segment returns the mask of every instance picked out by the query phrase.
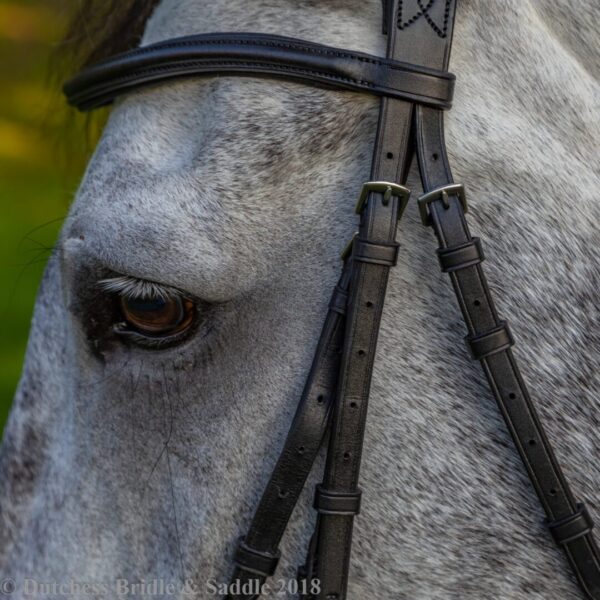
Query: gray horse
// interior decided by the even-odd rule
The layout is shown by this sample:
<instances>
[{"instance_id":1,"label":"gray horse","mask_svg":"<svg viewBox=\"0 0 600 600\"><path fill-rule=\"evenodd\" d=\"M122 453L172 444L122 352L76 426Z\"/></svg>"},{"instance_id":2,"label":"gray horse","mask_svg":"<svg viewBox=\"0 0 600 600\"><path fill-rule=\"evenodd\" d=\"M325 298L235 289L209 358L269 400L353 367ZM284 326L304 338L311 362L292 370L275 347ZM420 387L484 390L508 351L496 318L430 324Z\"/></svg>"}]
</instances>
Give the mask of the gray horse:
<instances>
[{"instance_id":1,"label":"gray horse","mask_svg":"<svg viewBox=\"0 0 600 600\"><path fill-rule=\"evenodd\" d=\"M212 598L231 573L234 542L245 530L282 445L309 368L330 293L340 271L339 253L356 226L352 207L362 182L368 179L379 101L365 94L315 89L298 83L234 77L175 81L130 95L116 105L82 183L39 291L23 374L3 442L0 465L0 580L16 598L106 598L155 592L155 597L185 597L185 581L200 598ZM459 6L451 68L458 76L455 107L447 116L447 137L456 179L468 185L471 229L485 240L487 272L502 315L510 320L517 340L516 352L559 459L578 496L600 517L600 413L594 392L599 389L600 183L597 168L599 132L597 34L600 11L596 0L462 0ZM545 529L541 509L477 364L470 362L462 341L464 330L447 278L439 272L432 231L421 226L413 203L400 224L401 258L391 274L375 369L362 472L363 510L356 523L349 598L573 600L581 597L564 558ZM162 0L147 22L142 44L191 33L244 30L281 34L384 55L380 0L213 0ZM284 587L302 561L315 516L309 505L316 473L300 500L282 544L283 559L275 578ZM176 316L177 331L163 344L150 344L141 332L124 339L121 322L149 295ZM416 194L420 190L414 173L407 182ZM161 328L161 314L150 325Z\"/></svg>"}]
</instances>

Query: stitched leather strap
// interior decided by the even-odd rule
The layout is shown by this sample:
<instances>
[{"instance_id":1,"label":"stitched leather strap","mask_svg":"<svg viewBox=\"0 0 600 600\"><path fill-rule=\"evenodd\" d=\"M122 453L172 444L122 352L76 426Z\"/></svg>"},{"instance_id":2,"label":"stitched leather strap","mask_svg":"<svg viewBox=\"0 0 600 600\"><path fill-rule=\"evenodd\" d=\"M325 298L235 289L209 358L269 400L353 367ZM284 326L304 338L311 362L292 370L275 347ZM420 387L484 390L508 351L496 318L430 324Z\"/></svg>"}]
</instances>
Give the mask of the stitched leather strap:
<instances>
[{"instance_id":1,"label":"stitched leather strap","mask_svg":"<svg viewBox=\"0 0 600 600\"><path fill-rule=\"evenodd\" d=\"M586 597L600 599L600 555L591 533L592 523L588 513L575 500L555 457L521 375L511 348L513 340L505 322L499 319L479 258L483 256L479 242L471 236L465 217L466 202L455 191L445 195L439 194L427 205L429 217L428 222L433 228L439 243L438 255L446 260L460 248L467 248L459 269L446 269L451 279L468 331L467 341L473 356L480 361L491 388L530 478L548 518L550 528L556 540L565 551ZM424 191L428 192L453 183L443 135L443 114L439 110L418 106L415 111L416 140L420 172ZM430 43L423 55L426 66L441 69L446 67L449 55L443 38L437 37L439 50L432 50ZM425 39L413 39L406 55L408 60L419 62L415 56Z\"/></svg>"},{"instance_id":2,"label":"stitched leather strap","mask_svg":"<svg viewBox=\"0 0 600 600\"><path fill-rule=\"evenodd\" d=\"M253 580L252 590L260 589L266 578L272 571L256 565L256 561L246 559L250 552L260 556L279 556L278 545L321 445L322 439L329 423L337 378L343 340L345 304L350 276L350 267L347 263L331 298L328 311L308 378L283 448L256 510L247 534L239 544L236 556L237 567L230 582L240 581L240 590L249 588L243 584ZM230 594L228 598L252 600L258 595ZM240 560L240 550L244 559Z\"/></svg>"},{"instance_id":3,"label":"stitched leather strap","mask_svg":"<svg viewBox=\"0 0 600 600\"><path fill-rule=\"evenodd\" d=\"M353 246L353 265L343 354L331 435L325 472L322 486L330 496L351 497L358 494L358 481L372 370L389 271L393 261L354 260L359 251L364 251L364 247L357 243ZM306 565L317 564L310 577L319 579L321 590L317 599L333 598L344 600L346 592L352 537L353 519L356 513L352 511L327 511L319 510L315 533L315 557L309 554ZM362 218L359 236L373 247L388 249L393 244L402 202L394 196L386 206L381 192L372 192ZM403 153L399 152L399 162L403 163ZM411 116L409 104L407 118Z\"/></svg>"},{"instance_id":4,"label":"stitched leather strap","mask_svg":"<svg viewBox=\"0 0 600 600\"><path fill-rule=\"evenodd\" d=\"M178 77L223 74L282 77L303 82L405 99L447 109L451 105L454 83L454 75L358 52L341 49L281 36L249 33L217 33L190 36L158 43L121 54L87 69L66 83L64 90L69 103L81 110L89 110L112 102L117 96L162 81Z\"/></svg>"},{"instance_id":5,"label":"stitched leather strap","mask_svg":"<svg viewBox=\"0 0 600 600\"><path fill-rule=\"evenodd\" d=\"M330 495L352 497L359 493L358 482L371 379L381 316L387 287L389 269L396 263L397 245L395 239L398 220L404 208L405 200L385 193L383 185L380 191L371 191L362 209L359 233L352 247L353 272L350 288L345 338L331 435L322 487ZM320 584L320 592L315 596L320 600L343 600L346 596L353 527L354 511L338 512L320 510L306 564L302 570L309 581L316 577ZM413 108L411 103L384 97L381 106L372 167L371 179L403 183L406 179L411 152L410 126ZM396 28L391 28L388 34L388 57L396 57Z\"/></svg>"}]
</instances>

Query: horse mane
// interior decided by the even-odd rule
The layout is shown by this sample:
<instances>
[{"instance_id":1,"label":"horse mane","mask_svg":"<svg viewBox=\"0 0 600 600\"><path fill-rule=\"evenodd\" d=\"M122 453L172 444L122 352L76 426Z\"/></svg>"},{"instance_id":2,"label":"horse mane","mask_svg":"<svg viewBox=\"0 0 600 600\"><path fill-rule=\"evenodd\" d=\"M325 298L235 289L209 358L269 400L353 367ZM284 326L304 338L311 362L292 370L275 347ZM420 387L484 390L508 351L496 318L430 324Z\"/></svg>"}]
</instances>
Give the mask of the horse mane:
<instances>
[{"instance_id":1,"label":"horse mane","mask_svg":"<svg viewBox=\"0 0 600 600\"><path fill-rule=\"evenodd\" d=\"M146 22L160 0L81 0L75 3L76 7L69 20L64 38L60 48L61 59L65 59L70 71L74 72L91 64L115 54L131 49L139 44Z\"/></svg>"}]
</instances>

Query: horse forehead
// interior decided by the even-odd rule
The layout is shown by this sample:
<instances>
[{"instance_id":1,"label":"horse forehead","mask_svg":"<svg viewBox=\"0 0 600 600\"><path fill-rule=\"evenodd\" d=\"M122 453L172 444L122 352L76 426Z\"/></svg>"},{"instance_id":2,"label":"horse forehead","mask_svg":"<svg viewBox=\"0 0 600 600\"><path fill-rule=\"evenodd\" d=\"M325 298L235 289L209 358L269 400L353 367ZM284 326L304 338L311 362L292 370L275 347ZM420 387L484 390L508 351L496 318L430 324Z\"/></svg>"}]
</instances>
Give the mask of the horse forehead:
<instances>
[{"instance_id":1,"label":"horse forehead","mask_svg":"<svg viewBox=\"0 0 600 600\"><path fill-rule=\"evenodd\" d=\"M168 84L130 97L115 109L81 186L66 229L65 238L85 238L86 246L113 270L177 285L178 279L193 283L194 277L183 269L206 274L214 281L246 269L248 264L261 267L261 255L276 254L305 234L305 229L291 226L300 217L314 236L331 237L327 228L331 220L346 221L352 217L351 206L314 201L322 186L345 190L351 200L361 180L368 176L368 163L376 117L377 100L368 96L314 89L294 83L243 78L222 78ZM157 267L173 276L172 281L154 277L143 269Z\"/></svg>"},{"instance_id":2,"label":"horse forehead","mask_svg":"<svg viewBox=\"0 0 600 600\"><path fill-rule=\"evenodd\" d=\"M215 31L252 31L278 34L378 54L385 54L385 37L381 35L382 9L382 0L283 0L275 3L270 0L216 0L212 2L198 2L194 0L162 0L149 21L141 45L154 43L168 38Z\"/></svg>"},{"instance_id":3,"label":"horse forehead","mask_svg":"<svg viewBox=\"0 0 600 600\"><path fill-rule=\"evenodd\" d=\"M126 159L131 163L138 161L164 174L186 169L200 171L208 165L212 171L226 163L235 168L232 177L241 169L260 176L277 165L262 162L269 146L277 145L288 152L278 157L279 161L293 157L290 150L310 143L311 155L319 152L319 141L327 137L344 140L366 111L377 108L376 98L350 92L343 94L286 81L233 76L176 80L162 83L124 98L114 109L100 145L104 152L109 145L116 161Z\"/></svg>"}]
</instances>

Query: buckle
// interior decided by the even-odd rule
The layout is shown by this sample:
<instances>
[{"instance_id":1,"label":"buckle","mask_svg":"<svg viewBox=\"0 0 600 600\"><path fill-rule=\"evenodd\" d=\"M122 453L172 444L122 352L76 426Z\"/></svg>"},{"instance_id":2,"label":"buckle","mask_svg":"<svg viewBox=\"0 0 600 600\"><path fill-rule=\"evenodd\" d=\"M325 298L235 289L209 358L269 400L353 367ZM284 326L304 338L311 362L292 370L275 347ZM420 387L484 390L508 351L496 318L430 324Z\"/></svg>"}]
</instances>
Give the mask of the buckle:
<instances>
[{"instance_id":1,"label":"buckle","mask_svg":"<svg viewBox=\"0 0 600 600\"><path fill-rule=\"evenodd\" d=\"M401 201L398 214L398 220L401 217L410 197L410 190L404 186L390 182L382 181L369 181L363 184L360 195L355 208L355 213L361 215L368 197L371 192L379 192L384 194L384 205L388 203L392 196L398 197Z\"/></svg>"},{"instance_id":2,"label":"buckle","mask_svg":"<svg viewBox=\"0 0 600 600\"><path fill-rule=\"evenodd\" d=\"M430 223L430 215L428 209L428 205L433 202L442 199L445 208L449 208L449 196L454 195L458 196L462 206L464 213L468 213L468 207L465 190L463 185L454 183L437 188L420 196L418 200L418 205L422 223L427 227Z\"/></svg>"}]
</instances>

